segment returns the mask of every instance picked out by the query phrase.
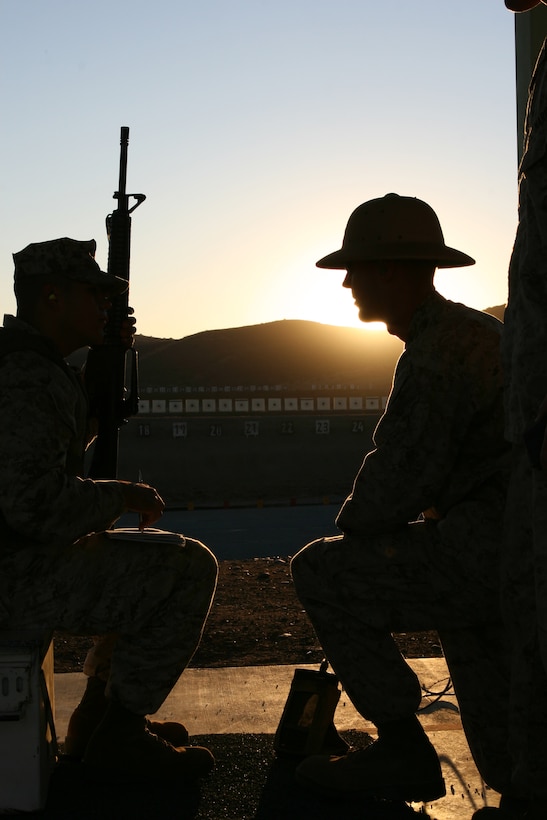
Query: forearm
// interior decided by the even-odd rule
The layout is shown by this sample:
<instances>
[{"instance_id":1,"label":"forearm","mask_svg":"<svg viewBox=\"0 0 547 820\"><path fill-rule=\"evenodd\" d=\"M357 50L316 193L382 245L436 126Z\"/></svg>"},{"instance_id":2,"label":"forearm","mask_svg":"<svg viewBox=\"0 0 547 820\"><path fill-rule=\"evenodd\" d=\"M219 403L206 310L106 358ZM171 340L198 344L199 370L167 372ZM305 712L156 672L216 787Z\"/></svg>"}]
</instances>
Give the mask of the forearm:
<instances>
[{"instance_id":1,"label":"forearm","mask_svg":"<svg viewBox=\"0 0 547 820\"><path fill-rule=\"evenodd\" d=\"M70 543L90 532L102 531L110 526L126 509L123 493L120 484L115 481L93 481L76 477L48 475L27 485L21 492L2 492L2 508L6 522L14 532L32 541Z\"/></svg>"}]
</instances>

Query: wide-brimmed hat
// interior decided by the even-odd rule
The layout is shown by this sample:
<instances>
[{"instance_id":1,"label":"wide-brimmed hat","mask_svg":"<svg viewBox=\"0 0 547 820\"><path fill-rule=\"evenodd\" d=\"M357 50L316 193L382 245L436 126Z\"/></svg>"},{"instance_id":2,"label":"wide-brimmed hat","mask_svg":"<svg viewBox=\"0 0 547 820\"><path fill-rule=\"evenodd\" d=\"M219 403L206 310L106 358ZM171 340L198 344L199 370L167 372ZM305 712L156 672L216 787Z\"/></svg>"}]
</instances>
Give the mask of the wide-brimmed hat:
<instances>
[{"instance_id":1,"label":"wide-brimmed hat","mask_svg":"<svg viewBox=\"0 0 547 820\"><path fill-rule=\"evenodd\" d=\"M113 295L118 295L126 291L128 287L128 282L122 278L101 270L94 258L96 249L96 240L80 241L64 237L59 239L30 244L20 251L12 255L15 265L14 277L16 282L28 277L61 275L71 280L88 283L108 289Z\"/></svg>"},{"instance_id":2,"label":"wide-brimmed hat","mask_svg":"<svg viewBox=\"0 0 547 820\"><path fill-rule=\"evenodd\" d=\"M522 12L530 10L539 5L540 5L543 0L505 0L505 4L508 9L515 12Z\"/></svg>"},{"instance_id":3,"label":"wide-brimmed hat","mask_svg":"<svg viewBox=\"0 0 547 820\"><path fill-rule=\"evenodd\" d=\"M413 261L430 261L440 268L461 267L475 264L475 260L466 254L446 245L437 215L429 205L420 199L390 193L383 197L368 201L358 207L351 215L348 221L341 249L322 258L316 264L319 268L336 269L346 269L349 264L366 261L396 260Z\"/></svg>"}]
</instances>

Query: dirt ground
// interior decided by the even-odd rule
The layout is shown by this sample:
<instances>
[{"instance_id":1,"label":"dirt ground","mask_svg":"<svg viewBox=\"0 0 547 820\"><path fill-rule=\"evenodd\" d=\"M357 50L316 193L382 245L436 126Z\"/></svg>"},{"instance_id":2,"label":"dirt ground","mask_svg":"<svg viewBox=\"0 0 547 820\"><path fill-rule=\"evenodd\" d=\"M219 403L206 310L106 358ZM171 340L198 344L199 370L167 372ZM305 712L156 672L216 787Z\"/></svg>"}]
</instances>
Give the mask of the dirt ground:
<instances>
[{"instance_id":1,"label":"dirt ground","mask_svg":"<svg viewBox=\"0 0 547 820\"><path fill-rule=\"evenodd\" d=\"M217 592L201 643L190 665L199 668L286 664L319 663L323 657L321 649L309 620L296 596L291 579L288 560L275 558L221 561ZM57 634L55 638L55 672L81 671L90 639ZM396 634L396 640L403 655L408 658L441 656L443 652L436 632L409 633Z\"/></svg>"}]
</instances>

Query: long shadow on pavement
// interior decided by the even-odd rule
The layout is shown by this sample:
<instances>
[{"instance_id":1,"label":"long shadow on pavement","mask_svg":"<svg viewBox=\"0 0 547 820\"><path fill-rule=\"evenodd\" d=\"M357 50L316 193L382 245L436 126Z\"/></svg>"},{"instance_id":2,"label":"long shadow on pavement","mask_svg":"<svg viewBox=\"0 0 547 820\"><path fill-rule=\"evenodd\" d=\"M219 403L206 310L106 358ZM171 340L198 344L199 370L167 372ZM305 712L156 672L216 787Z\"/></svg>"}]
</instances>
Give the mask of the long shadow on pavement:
<instances>
[{"instance_id":1,"label":"long shadow on pavement","mask_svg":"<svg viewBox=\"0 0 547 820\"><path fill-rule=\"evenodd\" d=\"M298 760L276 757L272 747L272 736L263 734L229 734L193 737L193 742L211 749L217 761L214 771L194 787L159 787L144 783L114 787L92 783L86 779L82 766L62 758L52 777L45 811L38 814L27 814L26 818L39 817L43 820L407 820L418 815L410 806L401 802L356 800L340 802L313 795L298 786L293 776ZM422 809L419 814L421 820L428 820ZM343 733L351 742L351 733Z\"/></svg>"}]
</instances>

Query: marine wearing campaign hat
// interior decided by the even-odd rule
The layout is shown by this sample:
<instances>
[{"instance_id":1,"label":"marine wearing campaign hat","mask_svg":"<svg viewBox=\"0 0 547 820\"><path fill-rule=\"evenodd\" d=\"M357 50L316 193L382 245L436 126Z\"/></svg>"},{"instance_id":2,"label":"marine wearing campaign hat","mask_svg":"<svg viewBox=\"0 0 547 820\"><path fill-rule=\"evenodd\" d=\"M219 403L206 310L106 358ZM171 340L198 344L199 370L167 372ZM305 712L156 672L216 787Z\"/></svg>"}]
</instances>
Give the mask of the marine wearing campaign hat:
<instances>
[{"instance_id":1,"label":"marine wearing campaign hat","mask_svg":"<svg viewBox=\"0 0 547 820\"><path fill-rule=\"evenodd\" d=\"M439 268L461 267L475 264L475 260L467 254L446 245L438 217L432 207L418 198L389 193L383 197L367 201L354 210L348 221L342 245L340 249L320 259L316 264L318 268L337 269L346 269L349 263L388 260L415 261L431 261Z\"/></svg>"}]
</instances>

